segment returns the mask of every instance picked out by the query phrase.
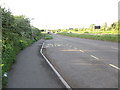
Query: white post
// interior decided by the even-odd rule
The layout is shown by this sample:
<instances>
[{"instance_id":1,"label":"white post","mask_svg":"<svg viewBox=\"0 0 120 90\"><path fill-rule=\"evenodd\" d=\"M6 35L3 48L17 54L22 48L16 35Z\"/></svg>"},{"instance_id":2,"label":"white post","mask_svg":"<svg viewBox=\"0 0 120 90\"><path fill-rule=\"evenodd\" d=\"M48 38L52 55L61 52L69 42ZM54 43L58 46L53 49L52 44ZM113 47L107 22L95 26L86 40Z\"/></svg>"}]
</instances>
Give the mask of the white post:
<instances>
[{"instance_id":1,"label":"white post","mask_svg":"<svg viewBox=\"0 0 120 90\"><path fill-rule=\"evenodd\" d=\"M46 33L48 33L48 29L46 25Z\"/></svg>"}]
</instances>

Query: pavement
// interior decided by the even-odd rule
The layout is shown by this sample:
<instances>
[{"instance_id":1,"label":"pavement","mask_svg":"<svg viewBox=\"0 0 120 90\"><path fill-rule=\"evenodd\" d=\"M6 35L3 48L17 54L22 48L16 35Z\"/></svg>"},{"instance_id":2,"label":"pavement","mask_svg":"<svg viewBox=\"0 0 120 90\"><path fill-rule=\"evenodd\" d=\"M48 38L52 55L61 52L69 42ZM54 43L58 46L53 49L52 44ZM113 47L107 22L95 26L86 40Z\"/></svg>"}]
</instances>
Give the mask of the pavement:
<instances>
[{"instance_id":1,"label":"pavement","mask_svg":"<svg viewBox=\"0 0 120 90\"><path fill-rule=\"evenodd\" d=\"M8 84L7 88L65 88L65 87L53 71L44 59L40 54L39 50L40 50L41 45L43 42L43 40L40 40L36 42L35 43L28 47L23 50L17 55L16 62L13 66L9 73L8 74Z\"/></svg>"},{"instance_id":2,"label":"pavement","mask_svg":"<svg viewBox=\"0 0 120 90\"><path fill-rule=\"evenodd\" d=\"M44 49L44 53L46 57L47 57L57 70L63 77L72 88L118 88L118 72L120 69L118 66L118 43L104 41L85 39L77 38L62 36L53 34L53 39L45 41Z\"/></svg>"}]
</instances>

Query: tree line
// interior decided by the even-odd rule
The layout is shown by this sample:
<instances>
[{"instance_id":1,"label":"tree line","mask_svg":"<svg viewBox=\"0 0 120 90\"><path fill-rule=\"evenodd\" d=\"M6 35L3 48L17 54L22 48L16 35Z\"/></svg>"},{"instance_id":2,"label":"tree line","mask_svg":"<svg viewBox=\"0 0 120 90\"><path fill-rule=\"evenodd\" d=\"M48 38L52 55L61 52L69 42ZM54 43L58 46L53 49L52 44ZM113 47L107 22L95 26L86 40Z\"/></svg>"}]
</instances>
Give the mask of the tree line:
<instances>
[{"instance_id":1,"label":"tree line","mask_svg":"<svg viewBox=\"0 0 120 90\"><path fill-rule=\"evenodd\" d=\"M101 24L100 29L95 29L96 24L95 26L95 24L91 24L88 28L81 27L83 28L74 28L64 29L50 30L53 31L57 32L55 31L60 32L68 32L69 31L74 32L78 33L76 32L81 33L102 33L111 34L109 33L114 34L120 34L120 20L116 21L118 22L113 22L112 24L108 26L106 22L102 25Z\"/></svg>"}]
</instances>

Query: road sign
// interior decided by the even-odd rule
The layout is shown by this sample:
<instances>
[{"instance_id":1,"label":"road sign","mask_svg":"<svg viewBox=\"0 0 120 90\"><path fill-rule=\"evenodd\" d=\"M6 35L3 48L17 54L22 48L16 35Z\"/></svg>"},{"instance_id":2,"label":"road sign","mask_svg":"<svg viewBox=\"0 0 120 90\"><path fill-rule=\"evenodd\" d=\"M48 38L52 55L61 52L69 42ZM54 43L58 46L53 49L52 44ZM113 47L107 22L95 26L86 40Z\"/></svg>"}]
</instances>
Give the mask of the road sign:
<instances>
[{"instance_id":1,"label":"road sign","mask_svg":"<svg viewBox=\"0 0 120 90\"><path fill-rule=\"evenodd\" d=\"M96 29L100 29L100 26L95 26L94 28Z\"/></svg>"}]
</instances>

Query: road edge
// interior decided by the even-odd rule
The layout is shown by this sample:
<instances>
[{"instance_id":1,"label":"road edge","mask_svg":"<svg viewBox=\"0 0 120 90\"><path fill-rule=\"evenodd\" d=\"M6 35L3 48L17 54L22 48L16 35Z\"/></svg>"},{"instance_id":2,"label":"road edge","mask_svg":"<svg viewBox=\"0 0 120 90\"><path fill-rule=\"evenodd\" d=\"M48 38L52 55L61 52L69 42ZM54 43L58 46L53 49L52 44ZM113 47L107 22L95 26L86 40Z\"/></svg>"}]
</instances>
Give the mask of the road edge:
<instances>
[{"instance_id":1,"label":"road edge","mask_svg":"<svg viewBox=\"0 0 120 90\"><path fill-rule=\"evenodd\" d=\"M64 79L60 74L49 61L45 55L44 55L42 51L43 51L44 42L43 41L42 46L40 50L40 53L49 65L58 77L68 90L72 90L72 88L70 86Z\"/></svg>"}]
</instances>

